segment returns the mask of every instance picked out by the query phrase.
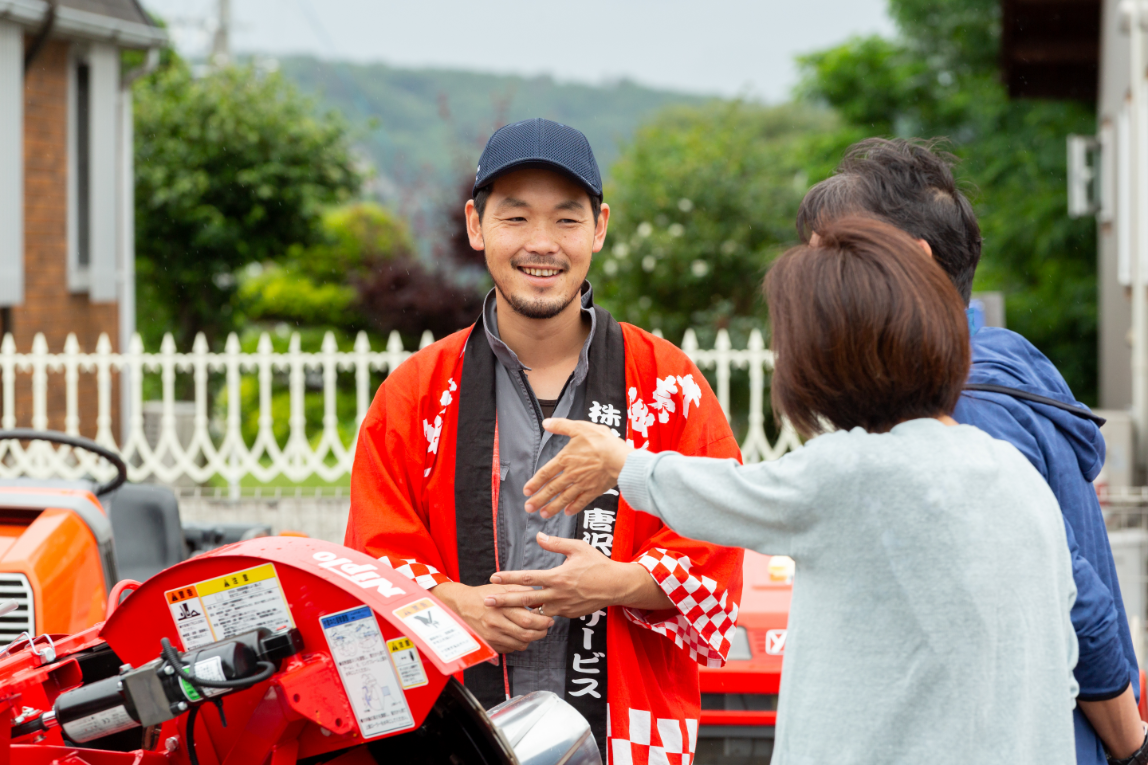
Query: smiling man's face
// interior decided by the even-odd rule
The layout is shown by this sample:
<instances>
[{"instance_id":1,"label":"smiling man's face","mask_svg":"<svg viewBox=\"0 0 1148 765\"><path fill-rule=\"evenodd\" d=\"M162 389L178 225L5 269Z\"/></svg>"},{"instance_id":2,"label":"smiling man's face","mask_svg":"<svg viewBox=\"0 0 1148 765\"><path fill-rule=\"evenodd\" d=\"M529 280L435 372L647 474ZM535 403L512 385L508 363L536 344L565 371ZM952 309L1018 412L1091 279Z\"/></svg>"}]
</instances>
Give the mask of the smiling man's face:
<instances>
[{"instance_id":1,"label":"smiling man's face","mask_svg":"<svg viewBox=\"0 0 1148 765\"><path fill-rule=\"evenodd\" d=\"M558 315L578 297L594 253L603 248L610 208L603 204L596 223L588 192L575 181L560 173L543 169L523 169L498 177L495 181L480 222L472 202L466 206L471 247L485 250L486 262L498 291L514 311L528 318L546 320Z\"/></svg>"}]
</instances>

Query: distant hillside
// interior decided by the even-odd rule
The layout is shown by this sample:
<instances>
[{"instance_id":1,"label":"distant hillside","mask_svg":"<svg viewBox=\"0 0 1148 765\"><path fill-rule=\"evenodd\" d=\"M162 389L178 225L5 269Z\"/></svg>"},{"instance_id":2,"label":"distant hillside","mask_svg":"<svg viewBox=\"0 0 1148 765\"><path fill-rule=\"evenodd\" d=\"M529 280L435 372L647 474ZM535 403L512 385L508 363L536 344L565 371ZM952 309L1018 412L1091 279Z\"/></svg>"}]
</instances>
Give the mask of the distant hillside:
<instances>
[{"instance_id":1,"label":"distant hillside","mask_svg":"<svg viewBox=\"0 0 1148 765\"><path fill-rule=\"evenodd\" d=\"M382 64L358 64L324 61L309 57L280 58L281 71L304 91L317 96L322 104L339 109L364 135L362 143L379 172L378 192L385 198L419 189L435 194L455 185L472 172L484 142L496 126L538 115L578 127L589 137L604 174L617 157L619 143L629 138L641 122L668 105L705 103L706 98L642 87L626 81L599 86L558 83L547 77L528 78L449 70L395 68Z\"/></svg>"}]
</instances>

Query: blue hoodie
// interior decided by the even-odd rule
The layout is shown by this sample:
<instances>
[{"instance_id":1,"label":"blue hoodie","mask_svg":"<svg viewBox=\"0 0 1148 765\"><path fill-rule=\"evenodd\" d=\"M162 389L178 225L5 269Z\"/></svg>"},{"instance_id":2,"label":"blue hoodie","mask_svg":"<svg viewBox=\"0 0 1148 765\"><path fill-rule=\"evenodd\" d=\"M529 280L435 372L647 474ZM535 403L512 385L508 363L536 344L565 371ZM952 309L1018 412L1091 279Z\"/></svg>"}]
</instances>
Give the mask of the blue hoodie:
<instances>
[{"instance_id":1,"label":"blue hoodie","mask_svg":"<svg viewBox=\"0 0 1148 765\"><path fill-rule=\"evenodd\" d=\"M1066 526L1078 596L1070 616L1079 641L1079 660L1074 674L1080 686L1080 700L1103 700L1120 694L1131 682L1137 696L1139 692L1139 674L1103 516L1092 482L1104 465L1105 445L1098 426L1090 420L1046 404L1035 403L999 393L965 391L953 415L958 422L976 426L996 438L1011 442L1045 478L1059 501ZM1001 385L1033 393L1083 408L1053 364L1021 335L1004 329L985 327L972 336L972 367L968 383ZM1075 713L1077 763L1104 765L1106 758L1099 738L1077 706Z\"/></svg>"}]
</instances>

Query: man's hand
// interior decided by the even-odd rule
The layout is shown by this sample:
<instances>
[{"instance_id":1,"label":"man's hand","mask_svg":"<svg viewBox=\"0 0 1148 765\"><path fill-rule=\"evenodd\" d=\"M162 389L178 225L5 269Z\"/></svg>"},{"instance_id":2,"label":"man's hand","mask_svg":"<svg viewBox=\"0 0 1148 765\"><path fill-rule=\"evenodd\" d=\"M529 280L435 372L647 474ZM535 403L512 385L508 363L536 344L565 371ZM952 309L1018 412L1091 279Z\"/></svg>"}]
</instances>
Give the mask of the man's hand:
<instances>
[{"instance_id":1,"label":"man's hand","mask_svg":"<svg viewBox=\"0 0 1148 765\"><path fill-rule=\"evenodd\" d=\"M537 472L524 487L524 494L531 499L525 504L525 512L532 513L540 509L542 517L549 519L564 509L567 515L575 515L598 496L616 485L627 456L633 448L603 425L559 418L547 418L542 424L549 432L570 437L570 441L560 452Z\"/></svg>"},{"instance_id":2,"label":"man's hand","mask_svg":"<svg viewBox=\"0 0 1148 765\"><path fill-rule=\"evenodd\" d=\"M530 587L495 584L473 587L454 582L444 582L433 589L434 595L458 615L498 653L508 653L526 649L529 644L545 637L554 619L531 612L520 606L490 608L483 603L493 596L503 596L510 593L529 593L534 591Z\"/></svg>"},{"instance_id":3,"label":"man's hand","mask_svg":"<svg viewBox=\"0 0 1148 765\"><path fill-rule=\"evenodd\" d=\"M636 563L624 563L612 561L590 545L580 540L571 540L538 533L538 544L546 550L567 555L567 560L561 565L548 571L520 571L495 573L491 578L493 582L504 585L542 586L538 590L518 588L488 595L485 601L487 608L541 607L547 616L581 617L613 605L626 606L650 611L674 608L672 603L645 568Z\"/></svg>"}]
</instances>

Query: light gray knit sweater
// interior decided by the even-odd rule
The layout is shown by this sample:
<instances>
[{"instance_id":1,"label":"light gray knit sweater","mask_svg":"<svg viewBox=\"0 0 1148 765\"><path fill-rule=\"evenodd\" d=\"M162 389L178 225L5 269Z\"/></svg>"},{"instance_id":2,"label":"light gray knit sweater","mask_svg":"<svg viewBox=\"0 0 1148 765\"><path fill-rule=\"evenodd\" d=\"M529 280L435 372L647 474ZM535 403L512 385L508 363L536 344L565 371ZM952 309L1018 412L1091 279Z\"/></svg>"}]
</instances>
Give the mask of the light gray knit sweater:
<instances>
[{"instance_id":1,"label":"light gray knit sweater","mask_svg":"<svg viewBox=\"0 0 1148 765\"><path fill-rule=\"evenodd\" d=\"M859 430L823 435L777 461L741 466L735 462L638 451L628 457L618 485L630 506L660 516L673 530L690 537L794 558L796 569L781 687L774 765L864 763L1041 763L1075 763L1072 712L1076 687L1072 674L1078 648L1068 613L1076 594L1061 512L1047 484L1014 447L969 426L947 427L933 418L904 422L883 435Z\"/></svg>"}]
</instances>

